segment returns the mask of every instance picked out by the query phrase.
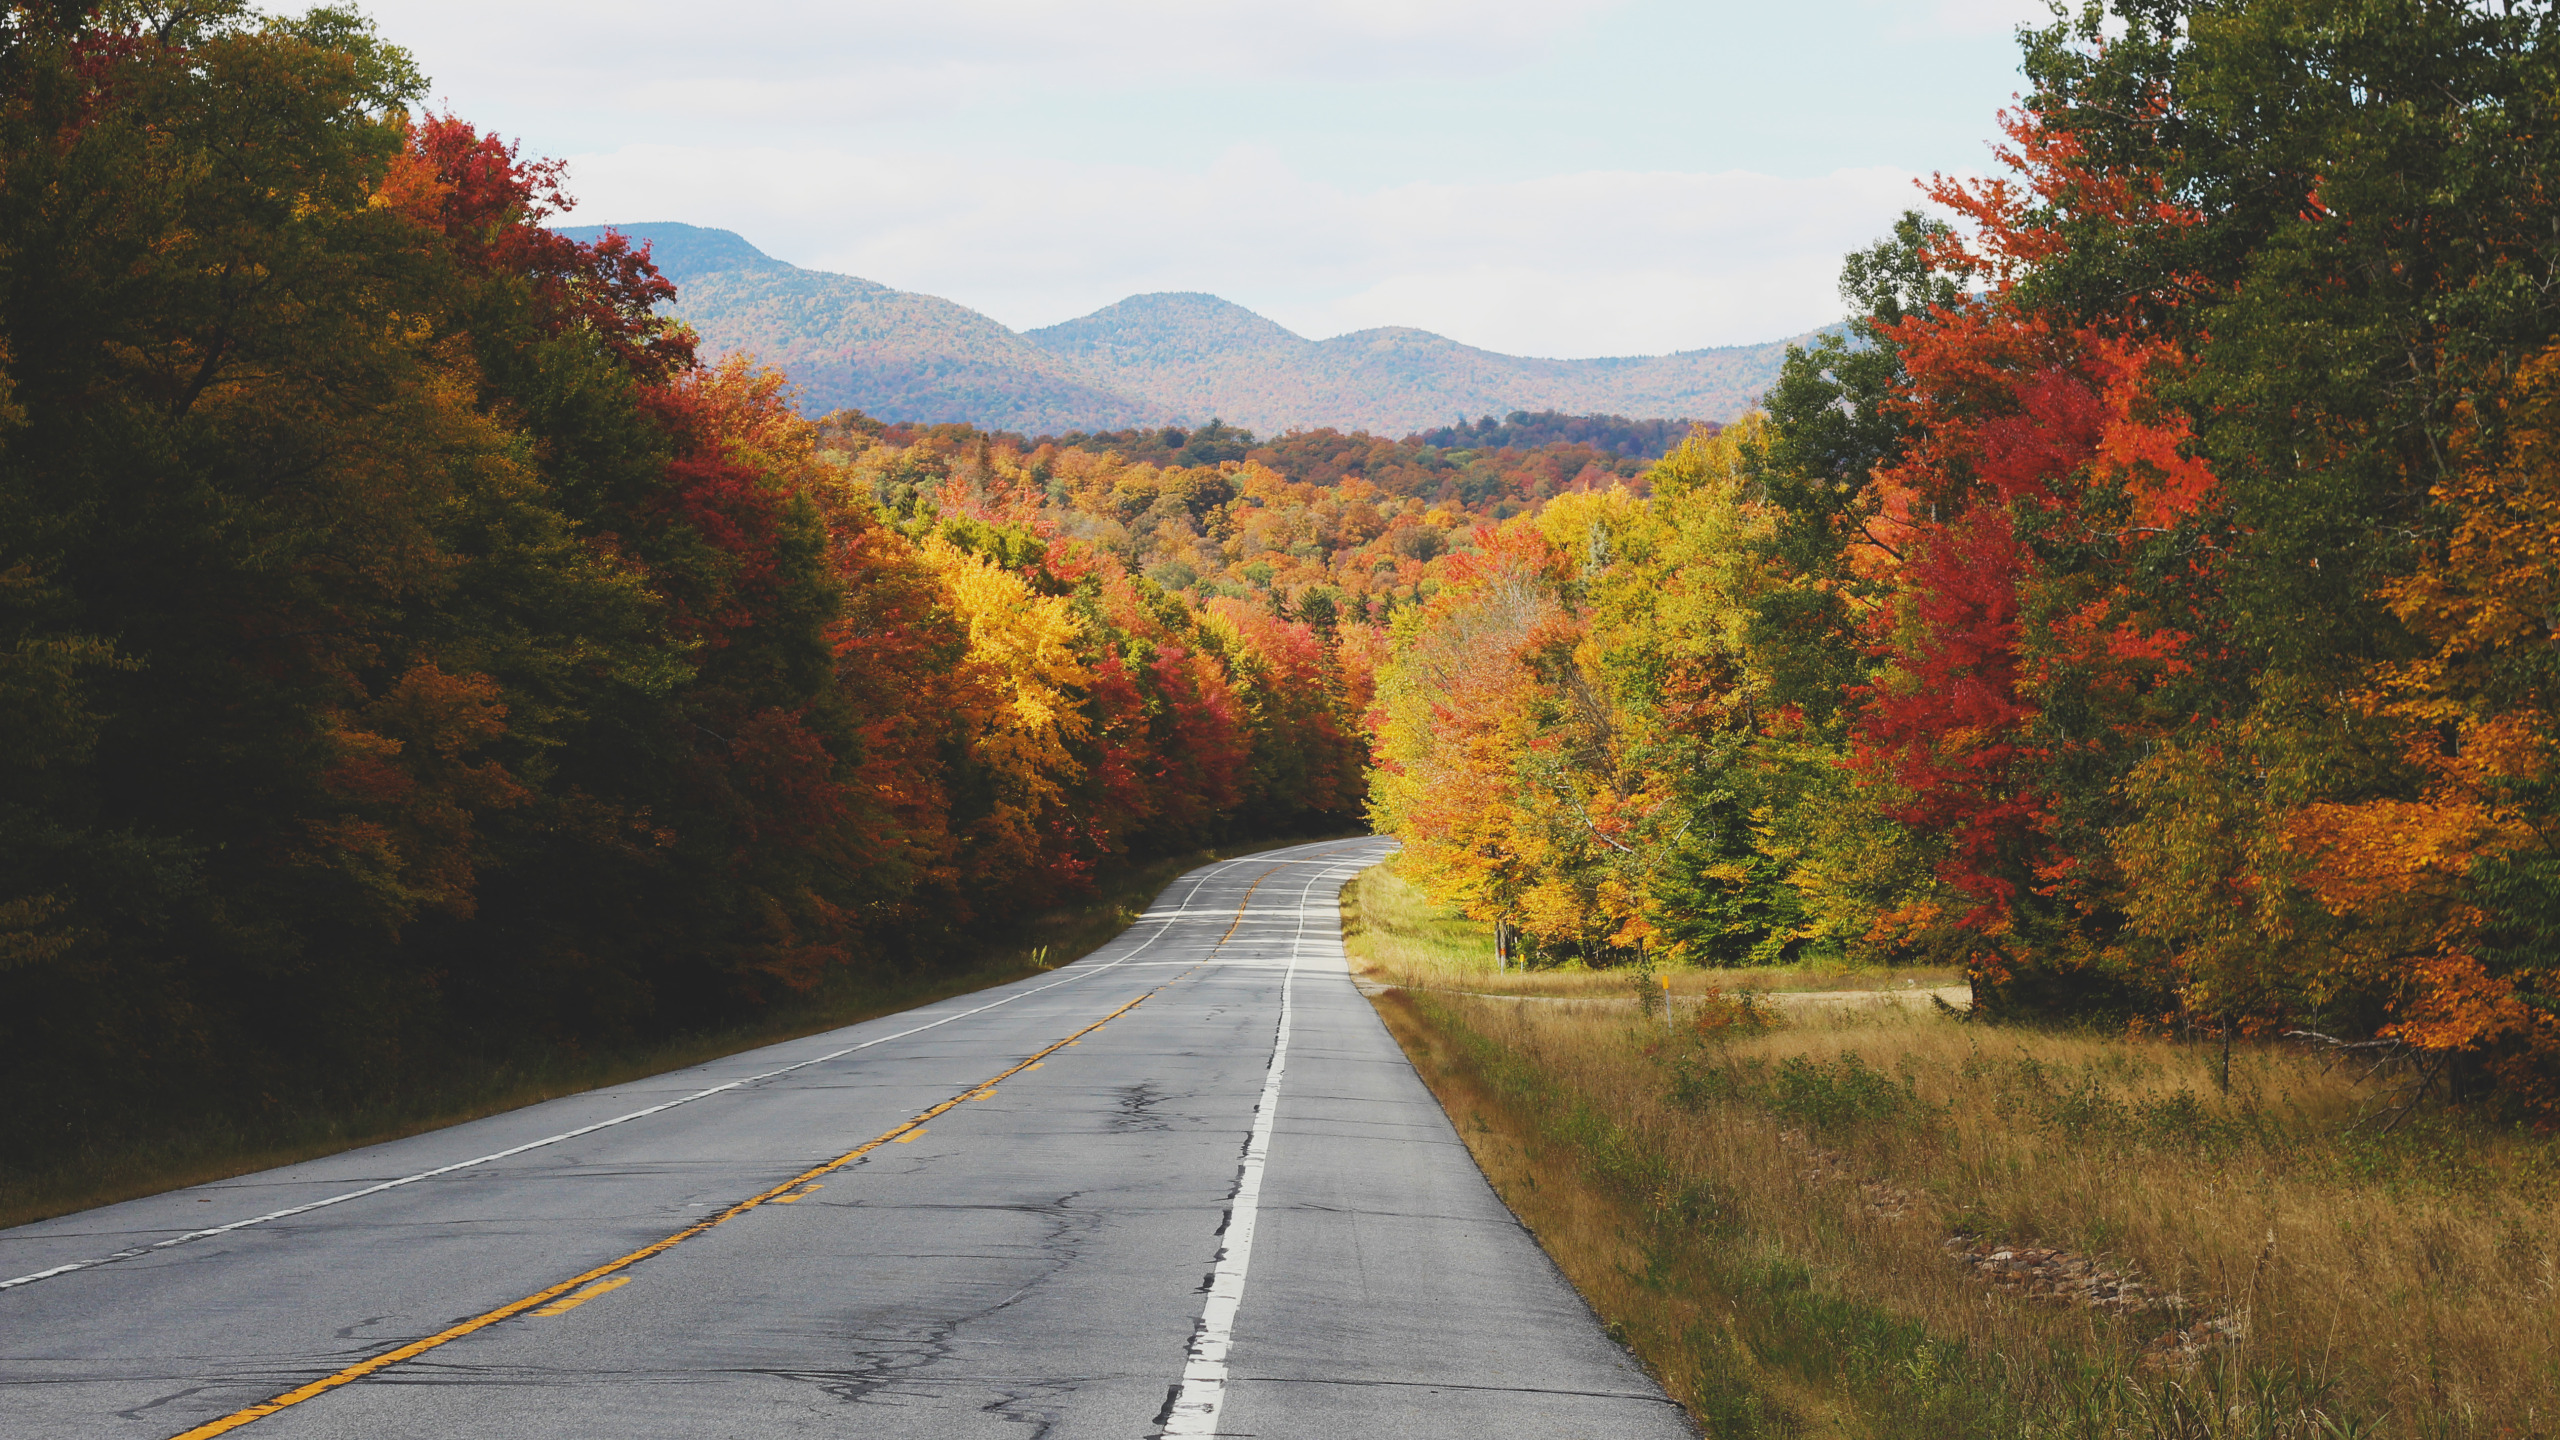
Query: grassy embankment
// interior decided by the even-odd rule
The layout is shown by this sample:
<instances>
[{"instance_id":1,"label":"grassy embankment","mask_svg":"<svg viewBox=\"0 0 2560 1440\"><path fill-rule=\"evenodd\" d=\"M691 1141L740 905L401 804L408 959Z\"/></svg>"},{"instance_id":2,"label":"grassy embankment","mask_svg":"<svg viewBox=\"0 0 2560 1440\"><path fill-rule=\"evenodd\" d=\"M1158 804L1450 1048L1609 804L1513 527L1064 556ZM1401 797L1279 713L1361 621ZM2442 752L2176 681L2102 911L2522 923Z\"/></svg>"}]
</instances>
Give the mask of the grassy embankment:
<instances>
[{"instance_id":1,"label":"grassy embankment","mask_svg":"<svg viewBox=\"0 0 2560 1440\"><path fill-rule=\"evenodd\" d=\"M650 1076L1017 980L1083 957L1120 934L1173 878L1198 865L1303 842L1294 839L1245 843L1131 866L1103 877L1090 901L1038 917L1006 943L992 946L974 965L890 982L855 975L735 1026L620 1047L573 1050L527 1046L492 1063L478 1056L425 1076L361 1109L331 1109L279 1097L269 1109L227 1125L156 1126L144 1115L113 1133L99 1133L85 1149L62 1161L43 1165L0 1164L0 1227L278 1166L438 1128L581 1091Z\"/></svg>"},{"instance_id":2,"label":"grassy embankment","mask_svg":"<svg viewBox=\"0 0 2560 1440\"><path fill-rule=\"evenodd\" d=\"M1672 1028L1653 1005L1537 1003L1482 993L1629 995L1623 975L1495 976L1486 934L1431 907L1382 866L1347 887L1342 906L1354 965L1388 989L1375 1002L1498 1189L1600 1313L1712 1436L2067 1437L2560 1436L2560 1146L2423 1112L2390 1127L2385 1092L2318 1058L2275 1047L2239 1051L2224 1092L2214 1051L2164 1041L1963 1023L1926 1006L1719 1000L1706 974L1679 975ZM1749 977L1773 990L1898 986L1908 976L1762 973Z\"/></svg>"}]
</instances>

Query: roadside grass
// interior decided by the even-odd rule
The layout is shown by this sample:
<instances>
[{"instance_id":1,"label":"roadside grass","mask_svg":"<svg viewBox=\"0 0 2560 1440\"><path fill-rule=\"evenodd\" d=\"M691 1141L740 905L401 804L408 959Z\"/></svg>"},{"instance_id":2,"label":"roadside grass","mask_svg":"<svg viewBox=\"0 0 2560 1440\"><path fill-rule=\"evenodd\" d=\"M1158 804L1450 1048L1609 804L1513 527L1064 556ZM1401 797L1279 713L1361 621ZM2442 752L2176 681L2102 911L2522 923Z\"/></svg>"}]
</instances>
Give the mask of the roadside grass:
<instances>
[{"instance_id":1,"label":"roadside grass","mask_svg":"<svg viewBox=\"0 0 2560 1440\"><path fill-rule=\"evenodd\" d=\"M559 1048L528 1045L499 1056L460 1057L450 1068L407 1076L398 1091L355 1106L331 1106L280 1096L258 1114L209 1118L195 1113L172 1125L141 1114L88 1133L78 1150L36 1163L0 1156L0 1228L302 1161L445 1127L555 1098L655 1075L1025 978L1081 959L1123 932L1174 878L1200 865L1333 836L1250 842L1164 858L1104 874L1090 900L1034 918L965 967L885 981L874 975L842 975L812 994L778 1006L748 1023L619 1047Z\"/></svg>"},{"instance_id":2,"label":"roadside grass","mask_svg":"<svg viewBox=\"0 0 2560 1440\"><path fill-rule=\"evenodd\" d=\"M1361 891L1358 922L1394 942L1375 958L1378 980L1419 989L1443 989L1562 998L1623 1000L1659 981L1643 983L1628 969L1593 970L1576 963L1558 967L1497 971L1490 933L1482 926L1430 906L1421 894L1382 865L1355 878L1351 885ZM1812 962L1798 965L1725 969L1674 968L1668 973L1674 998L1702 998L1716 994L1863 991L1881 992L1963 985L1963 971L1947 967L1891 968Z\"/></svg>"},{"instance_id":3,"label":"roadside grass","mask_svg":"<svg viewBox=\"0 0 2560 1440\"><path fill-rule=\"evenodd\" d=\"M1591 1302L1712 1436L1954 1436L2270 1440L2282 1436L2560 1436L2560 1146L2431 1112L2387 1129L2386 1097L2317 1057L2270 1046L2236 1052L2226 1094L2215 1051L2161 1040L1976 1025L1899 1009L1803 1011L1701 1001L1667 1037L1659 1019L1604 1008L1488 999L1467 985L1379 991L1373 999L1498 1189ZM1449 972L1466 961L1466 929L1376 869L1344 891L1346 938L1355 966L1380 982Z\"/></svg>"}]
</instances>

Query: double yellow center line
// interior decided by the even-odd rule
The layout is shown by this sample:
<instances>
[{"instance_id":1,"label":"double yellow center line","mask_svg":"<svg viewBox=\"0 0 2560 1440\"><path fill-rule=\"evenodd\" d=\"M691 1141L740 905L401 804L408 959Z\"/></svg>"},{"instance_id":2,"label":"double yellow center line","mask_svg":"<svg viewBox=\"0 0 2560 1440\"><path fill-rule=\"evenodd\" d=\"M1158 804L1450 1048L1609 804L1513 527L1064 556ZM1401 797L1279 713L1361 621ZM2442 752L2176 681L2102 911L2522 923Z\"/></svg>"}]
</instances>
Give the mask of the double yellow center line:
<instances>
[{"instance_id":1,"label":"double yellow center line","mask_svg":"<svg viewBox=\"0 0 2560 1440\"><path fill-rule=\"evenodd\" d=\"M807 1194L791 1195L887 1144L914 1139L930 1121L968 1101L987 1099L1000 1082L1036 1067L1049 1056L1103 1027L1174 983L1170 979L1070 1035L1047 1046L988 1079L929 1108L900 1125L840 1155L666 1237L574 1277L251 1406L181 1433L173 1440L210 1440L529 1311L557 1316L628 1281L622 1272L732 1219L772 1202L791 1203ZM1255 880L1238 905L1236 916L1214 950L1233 935L1258 884L1281 867L1276 865Z\"/></svg>"}]
</instances>

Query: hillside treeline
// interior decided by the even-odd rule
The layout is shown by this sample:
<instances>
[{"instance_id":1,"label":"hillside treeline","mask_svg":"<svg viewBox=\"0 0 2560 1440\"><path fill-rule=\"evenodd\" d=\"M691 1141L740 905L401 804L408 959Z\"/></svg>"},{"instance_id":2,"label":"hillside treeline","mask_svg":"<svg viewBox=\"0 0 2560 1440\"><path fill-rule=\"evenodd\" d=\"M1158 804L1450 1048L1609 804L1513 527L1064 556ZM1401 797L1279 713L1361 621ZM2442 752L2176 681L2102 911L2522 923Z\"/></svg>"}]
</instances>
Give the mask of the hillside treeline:
<instances>
[{"instance_id":1,"label":"hillside treeline","mask_svg":"<svg viewBox=\"0 0 2560 1440\"><path fill-rule=\"evenodd\" d=\"M1597 439L1484 440L1472 446L1445 447L1415 438L1397 441L1321 428L1279 436L1251 450L1248 457L1295 481L1326 486L1346 478L1362 480L1391 495L1455 509L1486 510L1505 517L1569 490L1605 486L1613 479L1640 485L1652 456L1619 453Z\"/></svg>"},{"instance_id":2,"label":"hillside treeline","mask_svg":"<svg viewBox=\"0 0 2560 1440\"><path fill-rule=\"evenodd\" d=\"M1441 583L1431 561L1476 547L1481 526L1534 510L1552 497L1645 483L1646 464L1574 442L1457 452L1324 429L1290 434L1268 442L1223 425L1035 440L960 424L921 426L879 422L856 411L840 411L819 422L822 450L857 474L894 511L950 492L978 498L1106 556L1181 602L1231 617L1262 615L1313 627L1337 649L1353 714L1366 710L1366 672L1360 663L1389 614L1430 596Z\"/></svg>"},{"instance_id":3,"label":"hillside treeline","mask_svg":"<svg viewBox=\"0 0 2560 1440\"><path fill-rule=\"evenodd\" d=\"M1439 563L1439 590L1398 622L1379 684L1385 760L1375 812L1440 894L1522 930L1544 955L1613 960L1668 953L1720 965L1835 956L1965 964L1986 1012L2100 1017L2220 1037L2305 1032L2406 1053L2424 1081L2560 1105L2560 771L2560 136L2560 38L2549 8L2347 0L2140 3L2026 35L2027 97L2006 118L2005 174L1932 191L1961 229L1915 215L1844 269L1855 337L1794 352L1759 417L1675 452L1654 469L1652 493L1565 497Z\"/></svg>"},{"instance_id":4,"label":"hillside treeline","mask_svg":"<svg viewBox=\"0 0 2560 1440\"><path fill-rule=\"evenodd\" d=\"M430 1052L626 1040L723 1022L846 973L904 976L952 961L994 928L1080 892L1100 865L1247 832L1338 826L1356 811L1360 751L1330 627L1171 595L996 486L912 485L847 464L764 372L697 366L689 334L652 313L673 289L619 239L583 246L541 228L564 204L561 170L414 104L424 88L407 57L341 10L273 20L223 4L11 8L0 36L0 1023L11 1104L0 1137L21 1158L69 1145L97 1118L381 1093Z\"/></svg>"},{"instance_id":5,"label":"hillside treeline","mask_svg":"<svg viewBox=\"0 0 2560 1440\"><path fill-rule=\"evenodd\" d=\"M1649 463L1692 432L1687 422L1628 421L1612 416L1513 415L1514 427L1485 419L1486 430L1443 444L1466 426L1400 440L1324 427L1267 438L1217 420L1196 428L1163 427L1031 437L969 425L890 423L847 409L826 417L828 428L865 435L901 447L925 440L945 448L978 444L1032 458L1070 451L1163 470L1203 470L1248 461L1290 482L1327 488L1347 479L1365 482L1377 492L1462 514L1515 515L1558 493L1619 483L1642 485Z\"/></svg>"},{"instance_id":6,"label":"hillside treeline","mask_svg":"<svg viewBox=\"0 0 2560 1440\"><path fill-rule=\"evenodd\" d=\"M1615 415L1572 415L1553 410L1530 412L1513 409L1501 421L1489 414L1406 437L1407 443L1446 449L1529 449L1556 444L1585 444L1617 455L1648 459L1659 458L1680 442L1695 426L1688 420L1636 419Z\"/></svg>"}]
</instances>

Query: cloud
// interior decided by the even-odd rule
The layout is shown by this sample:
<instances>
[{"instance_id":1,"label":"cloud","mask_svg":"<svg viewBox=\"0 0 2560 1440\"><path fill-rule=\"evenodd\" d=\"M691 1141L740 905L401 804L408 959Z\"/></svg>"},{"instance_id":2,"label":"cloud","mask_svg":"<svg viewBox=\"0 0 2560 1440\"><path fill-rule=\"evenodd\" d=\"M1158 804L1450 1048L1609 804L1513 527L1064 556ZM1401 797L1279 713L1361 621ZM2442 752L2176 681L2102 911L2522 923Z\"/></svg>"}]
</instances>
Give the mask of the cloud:
<instances>
[{"instance_id":1,"label":"cloud","mask_svg":"<svg viewBox=\"0 0 2560 1440\"><path fill-rule=\"evenodd\" d=\"M1476 75L1487 67L1530 61L1626 0L1018 0L751 0L711 10L670 0L545 0L378 0L366 7L388 37L413 49L440 88L468 104L496 96L533 111L609 108L672 130L771 121L863 123L896 116L928 116L1037 90L1077 90L1232 79L1337 81L1389 75Z\"/></svg>"},{"instance_id":2,"label":"cloud","mask_svg":"<svg viewBox=\"0 0 2560 1440\"><path fill-rule=\"evenodd\" d=\"M1580 356L1759 341L1835 319L1837 261L1916 201L1908 172L1980 165L1991 111L2016 85L2010 27L2043 16L2042 0L1403 0L752 0L713 10L666 0L371 0L385 35L414 48L441 104L539 154L570 157L578 222L676 220L734 229L782 258L961 300L1019 327L1055 322L1142 291L1194 289L1225 295L1310 334L1405 323L1505 351Z\"/></svg>"},{"instance_id":3,"label":"cloud","mask_svg":"<svg viewBox=\"0 0 2560 1440\"><path fill-rule=\"evenodd\" d=\"M636 146L571 159L579 224L676 220L733 228L780 258L959 300L1020 329L1057 322L1140 291L1200 289L1223 295L1315 337L1387 324L1414 325L1493 350L1542 355L1634 354L1771 340L1839 318L1835 280L1841 254L1872 241L1919 198L1907 171L1869 167L1798 179L1755 174L1599 171L1484 184L1406 184L1359 191L1296 173L1272 151L1238 146L1203 168L960 164L940 154Z\"/></svg>"}]
</instances>

